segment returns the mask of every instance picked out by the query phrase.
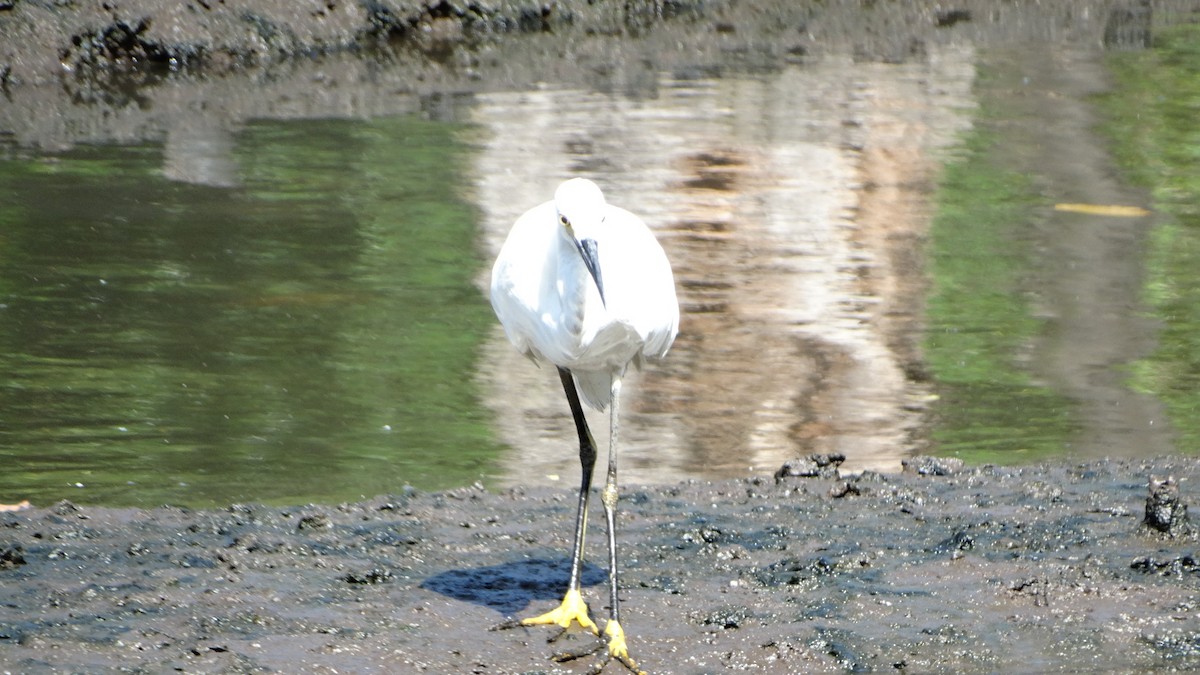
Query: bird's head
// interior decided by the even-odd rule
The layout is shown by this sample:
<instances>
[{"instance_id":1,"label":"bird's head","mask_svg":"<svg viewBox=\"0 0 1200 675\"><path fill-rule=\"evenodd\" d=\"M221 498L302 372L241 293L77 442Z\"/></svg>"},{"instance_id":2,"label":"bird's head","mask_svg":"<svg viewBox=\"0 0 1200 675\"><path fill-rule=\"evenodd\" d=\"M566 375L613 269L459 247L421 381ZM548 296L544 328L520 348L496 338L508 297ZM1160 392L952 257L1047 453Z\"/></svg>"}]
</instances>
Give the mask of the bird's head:
<instances>
[{"instance_id":1,"label":"bird's head","mask_svg":"<svg viewBox=\"0 0 1200 675\"><path fill-rule=\"evenodd\" d=\"M599 263L599 256L596 233L603 226L606 210L606 201L599 187L592 181L581 178L573 178L562 183L556 191L554 200L559 224L565 236L569 237L581 257L599 292L602 302L604 301L604 290Z\"/></svg>"}]
</instances>

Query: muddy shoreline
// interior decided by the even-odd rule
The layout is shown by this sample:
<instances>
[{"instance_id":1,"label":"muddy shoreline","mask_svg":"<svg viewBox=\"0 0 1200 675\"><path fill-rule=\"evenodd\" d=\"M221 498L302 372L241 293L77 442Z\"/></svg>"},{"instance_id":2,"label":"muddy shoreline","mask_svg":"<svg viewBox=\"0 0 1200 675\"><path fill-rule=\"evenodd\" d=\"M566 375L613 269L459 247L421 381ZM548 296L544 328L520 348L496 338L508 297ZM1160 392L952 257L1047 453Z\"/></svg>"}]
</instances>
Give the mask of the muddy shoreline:
<instances>
[{"instance_id":1,"label":"muddy shoreline","mask_svg":"<svg viewBox=\"0 0 1200 675\"><path fill-rule=\"evenodd\" d=\"M775 673L895 670L910 672L1136 672L1192 670L1200 666L1200 560L1197 537L1182 508L1200 477L1200 460L1162 459L1004 468L960 468L945 460L915 459L902 474L843 477L801 461L781 476L625 489L622 529L624 620L634 654L650 672L707 673L738 671ZM573 497L565 489L515 489L496 494L470 487L439 494L408 492L352 504L282 508L248 504L213 510L93 508L66 503L0 515L0 661L9 672L121 669L137 672L393 672L584 673L589 663L554 664L544 630L487 631L507 616L525 616L552 606L563 590ZM597 562L587 566L585 595L602 617L604 571ZM1176 477L1151 504L1161 531L1145 524L1150 476ZM604 560L598 522L590 540L590 560Z\"/></svg>"}]
</instances>

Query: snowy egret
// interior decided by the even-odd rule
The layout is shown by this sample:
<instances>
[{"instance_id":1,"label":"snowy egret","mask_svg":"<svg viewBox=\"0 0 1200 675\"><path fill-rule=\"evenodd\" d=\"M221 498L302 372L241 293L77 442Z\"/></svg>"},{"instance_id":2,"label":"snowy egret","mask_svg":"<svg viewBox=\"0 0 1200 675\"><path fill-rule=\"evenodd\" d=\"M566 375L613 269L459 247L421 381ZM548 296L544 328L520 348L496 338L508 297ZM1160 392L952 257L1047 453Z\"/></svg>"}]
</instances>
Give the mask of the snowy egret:
<instances>
[{"instance_id":1,"label":"snowy egret","mask_svg":"<svg viewBox=\"0 0 1200 675\"><path fill-rule=\"evenodd\" d=\"M590 180L575 177L560 184L553 199L529 210L517 220L502 247L492 271L491 302L508 338L520 352L536 361L556 365L576 425L582 471L568 588L560 606L545 614L500 626L558 625L565 631L574 621L599 636L601 632L589 616L579 588L590 487L597 452L579 399L598 411L609 409L610 434L607 479L601 494L608 534L610 611L601 646L607 645L605 661L615 658L632 671L639 672L629 653L619 618L616 527L618 405L622 379L631 363L640 368L644 359L665 357L678 331L679 313L672 271L664 251L644 222L627 210L608 204L598 186ZM565 654L563 658L574 658L583 654Z\"/></svg>"}]
</instances>

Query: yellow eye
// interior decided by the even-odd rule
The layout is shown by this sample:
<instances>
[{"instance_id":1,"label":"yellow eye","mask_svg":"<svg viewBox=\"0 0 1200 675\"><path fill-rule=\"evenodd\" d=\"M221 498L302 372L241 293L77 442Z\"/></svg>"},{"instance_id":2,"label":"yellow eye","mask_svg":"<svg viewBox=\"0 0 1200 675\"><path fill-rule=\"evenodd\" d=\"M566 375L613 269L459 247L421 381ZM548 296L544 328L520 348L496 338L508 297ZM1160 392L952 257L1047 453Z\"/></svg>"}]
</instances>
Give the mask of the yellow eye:
<instances>
[{"instance_id":1,"label":"yellow eye","mask_svg":"<svg viewBox=\"0 0 1200 675\"><path fill-rule=\"evenodd\" d=\"M561 224L565 226L569 227L570 225L568 218L564 215L560 215L559 219Z\"/></svg>"}]
</instances>

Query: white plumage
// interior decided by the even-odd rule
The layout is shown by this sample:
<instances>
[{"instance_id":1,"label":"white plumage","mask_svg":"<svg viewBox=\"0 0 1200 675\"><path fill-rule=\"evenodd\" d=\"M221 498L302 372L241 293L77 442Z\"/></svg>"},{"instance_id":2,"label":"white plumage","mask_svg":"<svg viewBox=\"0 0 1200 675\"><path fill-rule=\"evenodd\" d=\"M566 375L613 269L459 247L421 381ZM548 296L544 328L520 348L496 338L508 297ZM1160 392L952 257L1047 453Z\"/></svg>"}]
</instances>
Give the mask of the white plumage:
<instances>
[{"instance_id":1,"label":"white plumage","mask_svg":"<svg viewBox=\"0 0 1200 675\"><path fill-rule=\"evenodd\" d=\"M643 358L660 358L667 353L678 331L679 313L672 271L663 249L642 219L626 210L606 203L601 190L590 180L575 178L562 183L552 200L530 209L516 221L499 254L492 271L491 303L511 343L526 356L571 370L586 403L601 411L610 403L610 378L622 376L630 363L640 367ZM594 240L604 293L603 301L581 253L580 241Z\"/></svg>"},{"instance_id":2,"label":"white plumage","mask_svg":"<svg viewBox=\"0 0 1200 675\"><path fill-rule=\"evenodd\" d=\"M609 407L610 434L606 484L601 494L608 528L609 564L609 618L603 633L607 659L617 659L635 674L641 672L629 654L619 618L619 607L616 539L618 408L622 377L631 363L639 367L644 359L665 356L678 332L679 312L671 267L661 246L640 218L623 209L607 204L600 189L590 180L575 178L560 184L553 200L530 209L516 221L499 254L492 271L491 303L508 337L518 350L537 361L556 365L577 429L582 473L568 590L558 608L539 616L505 623L500 626L556 625L565 629L575 622L600 636L581 594L581 576L590 487L597 451L579 399L599 410Z\"/></svg>"}]
</instances>

